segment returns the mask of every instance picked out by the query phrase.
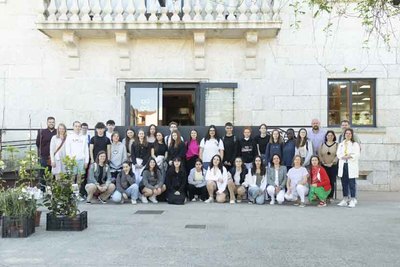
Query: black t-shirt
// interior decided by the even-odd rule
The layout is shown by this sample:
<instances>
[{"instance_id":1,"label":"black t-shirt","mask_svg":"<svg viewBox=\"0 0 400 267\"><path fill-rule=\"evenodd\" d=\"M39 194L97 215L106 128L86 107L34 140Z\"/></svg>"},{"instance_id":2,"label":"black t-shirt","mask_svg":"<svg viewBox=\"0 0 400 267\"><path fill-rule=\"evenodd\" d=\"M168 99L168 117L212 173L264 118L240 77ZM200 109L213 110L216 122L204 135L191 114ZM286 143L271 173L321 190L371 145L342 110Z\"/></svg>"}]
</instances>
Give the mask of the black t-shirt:
<instances>
[{"instance_id":1,"label":"black t-shirt","mask_svg":"<svg viewBox=\"0 0 400 267\"><path fill-rule=\"evenodd\" d=\"M155 156L165 156L165 154L168 150L168 149L167 145L163 143L164 144L153 144L153 146L155 150Z\"/></svg>"},{"instance_id":2,"label":"black t-shirt","mask_svg":"<svg viewBox=\"0 0 400 267\"><path fill-rule=\"evenodd\" d=\"M97 181L99 184L103 184L103 182L102 177L103 179L104 166L102 166L98 165L99 169L99 176L97 177Z\"/></svg>"},{"instance_id":3,"label":"black t-shirt","mask_svg":"<svg viewBox=\"0 0 400 267\"><path fill-rule=\"evenodd\" d=\"M224 149L224 157L223 162L227 161L233 164L237 153L237 147L236 138L233 134L232 136L225 136L223 137Z\"/></svg>"},{"instance_id":4,"label":"black t-shirt","mask_svg":"<svg viewBox=\"0 0 400 267\"><path fill-rule=\"evenodd\" d=\"M270 135L268 134L263 138L259 135L255 137L255 141L257 145L258 144L261 155L264 154L265 154L266 148L267 145L270 139Z\"/></svg>"},{"instance_id":5,"label":"black t-shirt","mask_svg":"<svg viewBox=\"0 0 400 267\"><path fill-rule=\"evenodd\" d=\"M93 157L96 159L99 152L103 150L104 151L107 153L107 145L110 145L111 143L109 138L105 135L100 137L96 135L97 136L93 136L90 141L90 144L93 144Z\"/></svg>"}]
</instances>

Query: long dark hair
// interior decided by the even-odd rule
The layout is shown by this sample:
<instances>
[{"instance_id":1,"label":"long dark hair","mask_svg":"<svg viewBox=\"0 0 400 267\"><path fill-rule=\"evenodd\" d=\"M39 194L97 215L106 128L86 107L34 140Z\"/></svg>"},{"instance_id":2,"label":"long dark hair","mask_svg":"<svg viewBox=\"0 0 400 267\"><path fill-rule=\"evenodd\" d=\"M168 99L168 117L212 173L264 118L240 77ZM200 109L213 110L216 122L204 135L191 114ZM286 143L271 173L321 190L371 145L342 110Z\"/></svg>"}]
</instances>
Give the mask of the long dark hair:
<instances>
[{"instance_id":1,"label":"long dark hair","mask_svg":"<svg viewBox=\"0 0 400 267\"><path fill-rule=\"evenodd\" d=\"M171 140L170 147L172 147L177 148L182 142L180 132L178 130L174 130L171 134L171 136L170 134ZM175 141L172 136L175 132L177 134L177 138Z\"/></svg>"},{"instance_id":2,"label":"long dark hair","mask_svg":"<svg viewBox=\"0 0 400 267\"><path fill-rule=\"evenodd\" d=\"M221 173L223 172L223 165L221 156L218 154L217 154L212 157L210 167L209 165L210 171L214 166L213 161L215 157L218 157L219 159L219 163L217 167L220 169Z\"/></svg>"},{"instance_id":3,"label":"long dark hair","mask_svg":"<svg viewBox=\"0 0 400 267\"><path fill-rule=\"evenodd\" d=\"M146 164L145 168L143 169L142 174L145 170L149 170L147 171L151 172L150 167L150 165L149 167L151 161L154 161L155 164L153 172L154 172L154 178L156 179L160 178L158 177L158 173L160 170L158 166L155 158L154 157L150 157L150 158Z\"/></svg>"},{"instance_id":4,"label":"long dark hair","mask_svg":"<svg viewBox=\"0 0 400 267\"><path fill-rule=\"evenodd\" d=\"M96 164L100 165L99 164L99 157L101 154L105 154L106 156L106 158L104 164L107 165L107 155L106 151L102 150L98 152L95 160Z\"/></svg>"},{"instance_id":5,"label":"long dark hair","mask_svg":"<svg viewBox=\"0 0 400 267\"><path fill-rule=\"evenodd\" d=\"M148 146L146 145L148 145L147 138L147 137L144 130L143 129L139 129L138 131L138 135L141 131L144 133L143 142L141 145L139 137L137 137L138 145Z\"/></svg>"},{"instance_id":6,"label":"long dark hair","mask_svg":"<svg viewBox=\"0 0 400 267\"><path fill-rule=\"evenodd\" d=\"M198 157L195 161L195 166L196 164L197 163L201 163L202 165L201 171L203 176L204 176L204 174L203 161L199 158Z\"/></svg>"},{"instance_id":7,"label":"long dark hair","mask_svg":"<svg viewBox=\"0 0 400 267\"><path fill-rule=\"evenodd\" d=\"M160 144L159 141L156 139L153 145L155 155L156 153L157 155L157 152L159 148ZM155 136L157 136L157 134L161 134L162 137L161 142L162 142L161 144L165 144L164 135L162 132L157 132L156 131Z\"/></svg>"},{"instance_id":8,"label":"long dark hair","mask_svg":"<svg viewBox=\"0 0 400 267\"><path fill-rule=\"evenodd\" d=\"M279 165L282 166L282 160L280 155L278 154L274 154L271 159L271 163L270 161L271 165L272 168L274 166L273 159L276 155L279 159Z\"/></svg>"},{"instance_id":9,"label":"long dark hair","mask_svg":"<svg viewBox=\"0 0 400 267\"><path fill-rule=\"evenodd\" d=\"M325 135L325 139L324 139L326 143L327 141L327 136L330 132L333 136L333 141L336 142L336 136L334 131L330 130L328 130Z\"/></svg>"},{"instance_id":10,"label":"long dark hair","mask_svg":"<svg viewBox=\"0 0 400 267\"><path fill-rule=\"evenodd\" d=\"M132 176L134 175L132 168L132 164L131 166L132 163L128 160L127 160L123 162L122 165L125 164L127 164L130 168L129 175ZM123 170L121 173L124 172Z\"/></svg>"},{"instance_id":11,"label":"long dark hair","mask_svg":"<svg viewBox=\"0 0 400 267\"><path fill-rule=\"evenodd\" d=\"M298 132L298 136L296 140L296 147L298 148L303 146L307 144L308 139L307 134L307 130L304 128L300 128ZM306 134L303 140L302 139L300 136L300 132L303 130L304 130Z\"/></svg>"},{"instance_id":12,"label":"long dark hair","mask_svg":"<svg viewBox=\"0 0 400 267\"><path fill-rule=\"evenodd\" d=\"M352 135L350 141L351 139L352 144L353 143L355 142L354 137L354 130L351 128L349 128L345 130L344 133L343 137L344 139L342 140L345 140L345 135L347 131L350 131Z\"/></svg>"},{"instance_id":13,"label":"long dark hair","mask_svg":"<svg viewBox=\"0 0 400 267\"><path fill-rule=\"evenodd\" d=\"M207 131L206 138L205 136L205 141L210 140L211 136L210 135L210 130L213 129L215 130L215 134L214 137L217 141L219 139L218 137L217 130L215 125L210 125Z\"/></svg>"},{"instance_id":14,"label":"long dark hair","mask_svg":"<svg viewBox=\"0 0 400 267\"><path fill-rule=\"evenodd\" d=\"M279 129L274 129L271 133L269 143L274 144L275 142L273 136L274 132L278 132L278 138L277 143L279 144L283 143L283 140Z\"/></svg>"},{"instance_id":15,"label":"long dark hair","mask_svg":"<svg viewBox=\"0 0 400 267\"><path fill-rule=\"evenodd\" d=\"M131 147L130 146L130 141L131 139L127 136L127 132L130 131L132 131L134 134L133 138L132 138L135 143L136 139L136 136L137 138L135 130L132 128L130 127L126 130L125 135L125 146L128 152L129 150L130 152Z\"/></svg>"},{"instance_id":16,"label":"long dark hair","mask_svg":"<svg viewBox=\"0 0 400 267\"><path fill-rule=\"evenodd\" d=\"M251 169L252 175L255 175L256 173L257 168L255 163L256 159L260 159L261 163L260 168L260 175L263 176L264 176L266 172L266 168L265 167L262 159L261 156L257 155L254 159L252 165L253 165Z\"/></svg>"},{"instance_id":17,"label":"long dark hair","mask_svg":"<svg viewBox=\"0 0 400 267\"><path fill-rule=\"evenodd\" d=\"M150 124L147 131L146 136L149 137L150 135L150 130L153 126L155 129L154 137L156 137L157 130L157 126L154 124Z\"/></svg>"}]
</instances>

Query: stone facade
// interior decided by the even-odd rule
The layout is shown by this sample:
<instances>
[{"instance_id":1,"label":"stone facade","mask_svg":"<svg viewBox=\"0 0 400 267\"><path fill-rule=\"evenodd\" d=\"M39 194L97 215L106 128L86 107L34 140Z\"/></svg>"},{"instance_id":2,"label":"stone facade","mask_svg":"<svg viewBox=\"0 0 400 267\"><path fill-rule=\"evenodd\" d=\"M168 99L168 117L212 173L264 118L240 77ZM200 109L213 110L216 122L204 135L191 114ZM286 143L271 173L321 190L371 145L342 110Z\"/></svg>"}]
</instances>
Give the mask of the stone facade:
<instances>
[{"instance_id":1,"label":"stone facade","mask_svg":"<svg viewBox=\"0 0 400 267\"><path fill-rule=\"evenodd\" d=\"M234 124L239 125L257 125L265 122L269 125L309 125L313 117L320 118L323 125L327 126L327 78L376 78L376 128L360 128L356 130L362 141L362 156L361 171L367 175L367 180L359 182L361 188L373 190L400 190L400 116L400 46L393 45L389 51L382 45L376 45L372 39L369 51L362 49L363 31L357 19L344 19L332 36L328 37L322 32L324 17L316 21L307 15L303 16L300 28L296 30L290 26L293 22L293 12L288 6L279 13L282 24L276 36L263 37L251 31L245 32L241 37L225 38L223 31L220 36L212 35L203 30L189 32L175 29L172 38L167 35L144 36L119 32L110 36L101 31L81 36L67 30L56 31L59 36L50 38L37 29L38 9L43 9L41 0L29 1L0 1L0 101L4 115L4 128L27 128L31 116L33 128L43 126L48 115L52 115L69 126L77 119L93 124L113 117L118 124L124 124L124 85L126 81L221 82L233 82L239 84L234 93ZM207 110L207 118L217 115ZM225 109L226 105L210 104ZM354 69L345 73L344 68ZM227 103L220 99L220 103Z\"/></svg>"}]
</instances>

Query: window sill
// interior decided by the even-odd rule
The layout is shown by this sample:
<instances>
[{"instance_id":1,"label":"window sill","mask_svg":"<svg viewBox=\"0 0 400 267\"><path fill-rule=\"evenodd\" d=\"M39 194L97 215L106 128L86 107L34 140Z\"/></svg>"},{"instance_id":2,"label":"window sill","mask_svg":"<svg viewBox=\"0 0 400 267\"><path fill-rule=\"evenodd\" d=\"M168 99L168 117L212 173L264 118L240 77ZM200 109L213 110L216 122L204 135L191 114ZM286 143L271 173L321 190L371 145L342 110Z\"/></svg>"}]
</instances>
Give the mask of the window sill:
<instances>
[{"instance_id":1,"label":"window sill","mask_svg":"<svg viewBox=\"0 0 400 267\"><path fill-rule=\"evenodd\" d=\"M352 128L356 134L386 134L386 127L352 127ZM341 128L337 127L329 127L326 129L332 130L337 133L341 133L342 132Z\"/></svg>"}]
</instances>

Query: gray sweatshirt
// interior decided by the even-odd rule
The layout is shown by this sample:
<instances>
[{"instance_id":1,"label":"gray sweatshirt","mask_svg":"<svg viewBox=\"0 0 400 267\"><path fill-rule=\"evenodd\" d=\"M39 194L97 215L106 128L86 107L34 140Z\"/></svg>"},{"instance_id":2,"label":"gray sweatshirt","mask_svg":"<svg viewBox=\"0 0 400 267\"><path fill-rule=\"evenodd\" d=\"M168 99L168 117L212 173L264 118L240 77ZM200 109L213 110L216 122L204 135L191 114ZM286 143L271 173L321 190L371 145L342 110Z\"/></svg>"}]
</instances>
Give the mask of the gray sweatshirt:
<instances>
[{"instance_id":1,"label":"gray sweatshirt","mask_svg":"<svg viewBox=\"0 0 400 267\"><path fill-rule=\"evenodd\" d=\"M207 183L205 179L205 172L204 170L202 177L203 175L203 180L199 181L197 181L194 179L195 177L196 168L192 168L188 177L188 183L193 185L197 188L199 188L207 185L205 184Z\"/></svg>"},{"instance_id":2,"label":"gray sweatshirt","mask_svg":"<svg viewBox=\"0 0 400 267\"><path fill-rule=\"evenodd\" d=\"M111 146L111 150L110 167L113 169L118 170L118 169L122 168L122 163L127 160L127 156L126 147L120 142L116 143L112 143Z\"/></svg>"}]
</instances>

